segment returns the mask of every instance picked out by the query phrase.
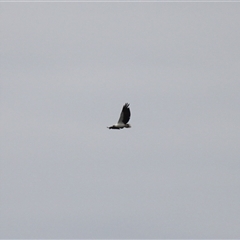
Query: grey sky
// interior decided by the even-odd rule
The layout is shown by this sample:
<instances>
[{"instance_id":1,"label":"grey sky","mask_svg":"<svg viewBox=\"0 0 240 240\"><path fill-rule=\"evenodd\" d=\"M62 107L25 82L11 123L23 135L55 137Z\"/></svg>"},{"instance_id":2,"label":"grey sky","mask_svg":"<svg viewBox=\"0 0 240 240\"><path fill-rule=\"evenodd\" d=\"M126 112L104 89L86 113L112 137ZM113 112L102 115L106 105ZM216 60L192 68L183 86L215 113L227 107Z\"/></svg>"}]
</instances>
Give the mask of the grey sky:
<instances>
[{"instance_id":1,"label":"grey sky","mask_svg":"<svg viewBox=\"0 0 240 240\"><path fill-rule=\"evenodd\" d=\"M239 109L240 103L240 3L1 3L1 131L0 218L1 238L240 238L240 113ZM117 122L122 106L125 102L129 102L132 113L130 123L133 128L119 131L105 128Z\"/></svg>"}]
</instances>

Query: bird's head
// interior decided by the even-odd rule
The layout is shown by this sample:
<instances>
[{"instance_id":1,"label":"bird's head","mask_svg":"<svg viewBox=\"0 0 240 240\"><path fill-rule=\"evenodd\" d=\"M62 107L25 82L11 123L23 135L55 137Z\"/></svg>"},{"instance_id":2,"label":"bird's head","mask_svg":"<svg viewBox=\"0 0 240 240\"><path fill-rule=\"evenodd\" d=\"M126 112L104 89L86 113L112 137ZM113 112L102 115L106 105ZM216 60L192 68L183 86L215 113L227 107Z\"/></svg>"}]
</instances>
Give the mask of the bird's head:
<instances>
[{"instance_id":1,"label":"bird's head","mask_svg":"<svg viewBox=\"0 0 240 240\"><path fill-rule=\"evenodd\" d=\"M119 127L117 127L114 125L106 128L111 129L119 129Z\"/></svg>"}]
</instances>

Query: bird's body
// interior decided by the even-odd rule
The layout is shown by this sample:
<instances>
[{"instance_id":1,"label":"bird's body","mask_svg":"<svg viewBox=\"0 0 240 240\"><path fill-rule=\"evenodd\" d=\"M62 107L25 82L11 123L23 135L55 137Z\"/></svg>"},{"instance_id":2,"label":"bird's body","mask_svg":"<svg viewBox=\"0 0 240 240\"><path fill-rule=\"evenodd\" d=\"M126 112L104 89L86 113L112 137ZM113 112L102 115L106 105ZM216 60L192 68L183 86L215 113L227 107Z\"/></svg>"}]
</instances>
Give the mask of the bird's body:
<instances>
[{"instance_id":1,"label":"bird's body","mask_svg":"<svg viewBox=\"0 0 240 240\"><path fill-rule=\"evenodd\" d=\"M131 127L129 123L128 125L129 118L130 119L131 114L130 112L129 105L127 102L123 107L121 112L120 117L117 124L115 124L112 126L107 128L112 129L116 129L129 128Z\"/></svg>"}]
</instances>

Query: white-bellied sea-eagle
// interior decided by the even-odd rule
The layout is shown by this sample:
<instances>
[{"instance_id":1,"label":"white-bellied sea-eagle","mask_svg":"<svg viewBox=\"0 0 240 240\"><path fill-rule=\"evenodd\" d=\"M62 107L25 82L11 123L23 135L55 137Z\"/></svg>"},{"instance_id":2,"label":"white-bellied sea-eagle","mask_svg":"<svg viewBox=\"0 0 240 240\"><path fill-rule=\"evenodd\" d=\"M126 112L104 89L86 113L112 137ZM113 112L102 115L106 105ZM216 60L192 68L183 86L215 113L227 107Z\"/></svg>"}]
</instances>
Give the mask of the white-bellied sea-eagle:
<instances>
[{"instance_id":1,"label":"white-bellied sea-eagle","mask_svg":"<svg viewBox=\"0 0 240 240\"><path fill-rule=\"evenodd\" d=\"M131 114L130 112L129 105L127 102L123 107L121 112L120 117L117 124L114 124L114 125L107 128L111 129L116 129L129 128L131 127L129 123L128 125L129 118L130 119Z\"/></svg>"}]
</instances>

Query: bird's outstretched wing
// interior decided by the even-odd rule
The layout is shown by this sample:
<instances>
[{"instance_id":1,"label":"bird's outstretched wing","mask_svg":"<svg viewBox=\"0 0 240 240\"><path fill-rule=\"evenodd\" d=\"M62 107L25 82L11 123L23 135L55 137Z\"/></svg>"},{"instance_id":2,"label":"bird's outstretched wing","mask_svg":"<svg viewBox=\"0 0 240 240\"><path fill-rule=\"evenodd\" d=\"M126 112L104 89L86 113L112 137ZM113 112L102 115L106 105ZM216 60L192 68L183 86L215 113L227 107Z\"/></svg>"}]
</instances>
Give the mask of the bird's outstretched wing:
<instances>
[{"instance_id":1,"label":"bird's outstretched wing","mask_svg":"<svg viewBox=\"0 0 240 240\"><path fill-rule=\"evenodd\" d=\"M127 124L129 120L131 115L129 107L129 104L127 103L123 106L122 111L120 115L120 119L119 117L118 123L122 123Z\"/></svg>"}]
</instances>

